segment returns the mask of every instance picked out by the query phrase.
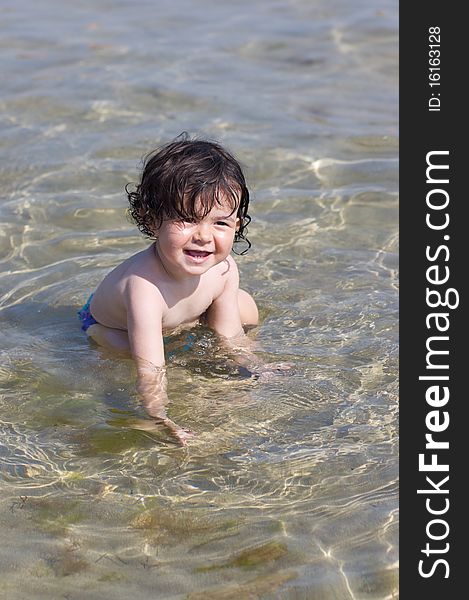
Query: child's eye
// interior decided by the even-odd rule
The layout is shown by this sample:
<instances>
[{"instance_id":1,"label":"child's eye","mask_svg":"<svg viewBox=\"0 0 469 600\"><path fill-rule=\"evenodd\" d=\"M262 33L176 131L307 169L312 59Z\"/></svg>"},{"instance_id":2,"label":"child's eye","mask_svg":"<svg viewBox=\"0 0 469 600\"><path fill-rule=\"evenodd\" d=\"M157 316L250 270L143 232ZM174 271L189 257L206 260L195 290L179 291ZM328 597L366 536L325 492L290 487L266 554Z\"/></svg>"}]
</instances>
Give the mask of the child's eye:
<instances>
[{"instance_id":1,"label":"child's eye","mask_svg":"<svg viewBox=\"0 0 469 600\"><path fill-rule=\"evenodd\" d=\"M228 223L224 221L218 221L217 220L216 225L229 226L229 223Z\"/></svg>"}]
</instances>

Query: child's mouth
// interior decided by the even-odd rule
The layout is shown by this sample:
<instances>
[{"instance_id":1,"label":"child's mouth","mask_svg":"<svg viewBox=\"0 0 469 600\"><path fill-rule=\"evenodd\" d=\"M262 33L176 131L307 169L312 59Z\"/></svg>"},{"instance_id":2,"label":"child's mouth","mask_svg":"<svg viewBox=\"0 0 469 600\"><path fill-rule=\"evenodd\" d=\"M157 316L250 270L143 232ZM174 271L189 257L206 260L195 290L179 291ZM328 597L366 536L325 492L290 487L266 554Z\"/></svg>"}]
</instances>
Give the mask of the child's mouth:
<instances>
[{"instance_id":1,"label":"child's mouth","mask_svg":"<svg viewBox=\"0 0 469 600\"><path fill-rule=\"evenodd\" d=\"M185 255L190 257L193 261L198 262L203 262L207 257L211 255L211 252L198 250L184 250Z\"/></svg>"}]
</instances>

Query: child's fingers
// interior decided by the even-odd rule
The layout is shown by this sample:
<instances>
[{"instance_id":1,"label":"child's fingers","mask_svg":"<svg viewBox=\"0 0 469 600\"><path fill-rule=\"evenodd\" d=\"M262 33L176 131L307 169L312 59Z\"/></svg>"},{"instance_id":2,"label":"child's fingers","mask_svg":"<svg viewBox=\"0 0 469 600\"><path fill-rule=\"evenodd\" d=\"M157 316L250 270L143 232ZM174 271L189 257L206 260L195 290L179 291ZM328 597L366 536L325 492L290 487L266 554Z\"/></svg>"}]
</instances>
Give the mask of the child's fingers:
<instances>
[{"instance_id":1,"label":"child's fingers","mask_svg":"<svg viewBox=\"0 0 469 600\"><path fill-rule=\"evenodd\" d=\"M134 419L129 422L129 426L136 429L152 433L160 433L164 427L170 434L170 435L183 445L186 445L188 441L196 436L196 433L188 429L180 427L168 419L164 421L159 419L156 422L149 419Z\"/></svg>"},{"instance_id":2,"label":"child's fingers","mask_svg":"<svg viewBox=\"0 0 469 600\"><path fill-rule=\"evenodd\" d=\"M280 363L272 363L265 366L267 366L269 370L277 371L281 372L286 371L291 371L294 367L294 363L282 362Z\"/></svg>"},{"instance_id":3,"label":"child's fingers","mask_svg":"<svg viewBox=\"0 0 469 600\"><path fill-rule=\"evenodd\" d=\"M188 441L192 439L196 436L195 432L185 429L181 429L178 431L173 432L173 435L180 441L182 445L186 445Z\"/></svg>"},{"instance_id":4,"label":"child's fingers","mask_svg":"<svg viewBox=\"0 0 469 600\"><path fill-rule=\"evenodd\" d=\"M276 376L280 376L291 375L294 373L294 365L291 363L282 362L284 363L270 363L263 365L260 369L256 370L256 374L260 381L265 382L273 380Z\"/></svg>"},{"instance_id":5,"label":"child's fingers","mask_svg":"<svg viewBox=\"0 0 469 600\"><path fill-rule=\"evenodd\" d=\"M278 363L268 363L264 365L260 370L261 374L266 372L271 373L282 374L291 373L294 367L293 363L282 362Z\"/></svg>"}]
</instances>

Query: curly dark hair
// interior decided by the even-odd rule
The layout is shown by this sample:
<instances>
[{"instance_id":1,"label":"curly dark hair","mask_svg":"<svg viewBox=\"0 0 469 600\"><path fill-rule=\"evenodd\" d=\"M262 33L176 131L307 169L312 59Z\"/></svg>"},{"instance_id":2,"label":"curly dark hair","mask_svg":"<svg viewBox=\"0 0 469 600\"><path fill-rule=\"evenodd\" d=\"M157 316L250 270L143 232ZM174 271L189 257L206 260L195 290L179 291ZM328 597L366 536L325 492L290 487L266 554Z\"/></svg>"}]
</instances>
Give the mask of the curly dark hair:
<instances>
[{"instance_id":1,"label":"curly dark hair","mask_svg":"<svg viewBox=\"0 0 469 600\"><path fill-rule=\"evenodd\" d=\"M235 234L234 242L244 241L248 246L241 254L247 252L252 245L246 237L247 227L252 218L247 214L249 203L249 193L241 167L236 159L217 142L195 139L191 140L185 132L171 142L158 148L145 157L140 184L136 184L135 191L129 191L129 183L125 188L130 205L128 213L143 234L153 239L163 220L183 220L190 221L202 219L210 212L214 205L227 202L240 221L239 228Z\"/></svg>"}]
</instances>

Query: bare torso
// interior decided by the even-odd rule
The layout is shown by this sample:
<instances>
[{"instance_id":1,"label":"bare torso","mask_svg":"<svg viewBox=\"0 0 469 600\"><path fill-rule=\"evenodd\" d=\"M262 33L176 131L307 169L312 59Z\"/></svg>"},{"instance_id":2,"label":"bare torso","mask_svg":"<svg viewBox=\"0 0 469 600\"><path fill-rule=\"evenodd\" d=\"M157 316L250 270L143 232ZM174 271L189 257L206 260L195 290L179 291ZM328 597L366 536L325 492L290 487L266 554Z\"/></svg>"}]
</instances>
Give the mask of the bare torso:
<instances>
[{"instance_id":1,"label":"bare torso","mask_svg":"<svg viewBox=\"0 0 469 600\"><path fill-rule=\"evenodd\" d=\"M191 277L184 281L174 282L165 271L155 252L155 247L153 243L149 248L134 255L119 265L104 278L94 293L90 308L93 316L100 324L110 328L127 331L127 302L129 286L138 279L144 280L156 289L161 300L162 312L162 326L164 333L195 323L218 296L222 293L228 271L234 266L234 260L230 257L199 276Z\"/></svg>"}]
</instances>

